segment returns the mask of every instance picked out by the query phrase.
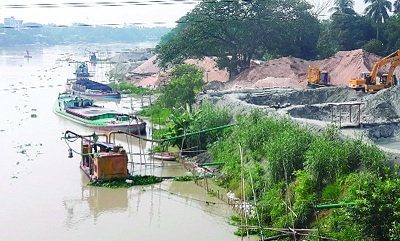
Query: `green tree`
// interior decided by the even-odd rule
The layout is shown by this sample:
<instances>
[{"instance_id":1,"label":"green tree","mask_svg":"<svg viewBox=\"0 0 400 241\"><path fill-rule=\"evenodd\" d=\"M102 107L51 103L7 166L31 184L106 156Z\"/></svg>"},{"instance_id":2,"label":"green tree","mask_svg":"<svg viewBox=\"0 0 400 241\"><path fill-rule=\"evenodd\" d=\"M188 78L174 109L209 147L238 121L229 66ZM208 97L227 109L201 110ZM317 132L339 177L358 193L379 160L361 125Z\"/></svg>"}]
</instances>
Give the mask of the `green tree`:
<instances>
[{"instance_id":1,"label":"green tree","mask_svg":"<svg viewBox=\"0 0 400 241\"><path fill-rule=\"evenodd\" d=\"M385 49L382 42L376 39L372 39L362 46L362 49L368 52L376 54L380 56L385 56Z\"/></svg>"},{"instance_id":2,"label":"green tree","mask_svg":"<svg viewBox=\"0 0 400 241\"><path fill-rule=\"evenodd\" d=\"M371 4L367 6L364 11L365 11L366 15L371 18L371 19L376 25L377 30L376 35L376 39L380 40L379 39L379 25L383 23L389 18L388 11L390 12L392 7L392 3L390 1L386 0L364 0L365 4Z\"/></svg>"},{"instance_id":3,"label":"green tree","mask_svg":"<svg viewBox=\"0 0 400 241\"><path fill-rule=\"evenodd\" d=\"M176 108L185 107L187 103L191 107L195 102L195 96L197 93L202 91L202 87L204 84L203 76L203 72L193 64L183 64L175 67L172 71L170 75L171 79L165 87L163 87L161 91L162 95L158 99L160 105L166 108Z\"/></svg>"},{"instance_id":4,"label":"green tree","mask_svg":"<svg viewBox=\"0 0 400 241\"><path fill-rule=\"evenodd\" d=\"M249 68L251 59L256 55L262 56L266 53L303 57L302 54L308 58L315 46L318 38L318 20L309 13L311 5L303 1L294 0L272 1L255 0L251 1L228 1L218 0L213 2L203 1L199 4L189 13L181 19L176 29L170 34L156 47L157 61L160 67L165 69L180 63L189 58L201 58L206 56L217 57L217 64L219 68L226 68L232 77Z\"/></svg>"},{"instance_id":5,"label":"green tree","mask_svg":"<svg viewBox=\"0 0 400 241\"><path fill-rule=\"evenodd\" d=\"M334 5L335 6L328 10L331 12L333 12L333 14L355 14L354 7L354 0L335 0Z\"/></svg>"},{"instance_id":6,"label":"green tree","mask_svg":"<svg viewBox=\"0 0 400 241\"><path fill-rule=\"evenodd\" d=\"M333 14L331 17L331 23L329 27L328 26L330 39L329 43L336 44L336 49L333 51L347 51L360 48L368 41L373 37L374 33L370 22L367 17L363 16L356 15L342 14Z\"/></svg>"},{"instance_id":7,"label":"green tree","mask_svg":"<svg viewBox=\"0 0 400 241\"><path fill-rule=\"evenodd\" d=\"M399 0L395 0L393 4L393 13L397 15L400 11L400 2Z\"/></svg>"},{"instance_id":8,"label":"green tree","mask_svg":"<svg viewBox=\"0 0 400 241\"><path fill-rule=\"evenodd\" d=\"M400 217L400 180L397 175L398 168L395 168L394 174L387 174L383 179L369 173L363 173L359 175L359 178L350 188L351 193L355 199L356 206L350 209L351 221L357 223L358 228L364 235L367 240L373 240L392 241L400 239L400 227L399 223Z\"/></svg>"},{"instance_id":9,"label":"green tree","mask_svg":"<svg viewBox=\"0 0 400 241\"><path fill-rule=\"evenodd\" d=\"M386 53L390 53L396 51L394 50L400 49L400 32L398 31L392 31L395 29L399 29L400 27L400 17L398 14L389 18L388 20L383 26L381 34L386 41L385 45L386 49ZM382 55L383 56L386 54Z\"/></svg>"}]
</instances>

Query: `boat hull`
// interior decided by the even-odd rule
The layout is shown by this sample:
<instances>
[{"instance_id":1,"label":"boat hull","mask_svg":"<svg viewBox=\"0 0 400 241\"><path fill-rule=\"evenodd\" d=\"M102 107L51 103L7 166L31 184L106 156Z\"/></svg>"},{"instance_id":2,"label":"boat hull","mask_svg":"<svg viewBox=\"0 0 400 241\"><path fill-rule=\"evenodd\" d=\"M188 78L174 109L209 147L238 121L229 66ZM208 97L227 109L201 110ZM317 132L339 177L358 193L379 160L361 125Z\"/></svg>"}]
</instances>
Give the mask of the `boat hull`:
<instances>
[{"instance_id":1,"label":"boat hull","mask_svg":"<svg viewBox=\"0 0 400 241\"><path fill-rule=\"evenodd\" d=\"M166 161L175 161L176 159L176 157L174 156L163 153L150 153L150 157L154 158L155 159Z\"/></svg>"},{"instance_id":2,"label":"boat hull","mask_svg":"<svg viewBox=\"0 0 400 241\"><path fill-rule=\"evenodd\" d=\"M95 106L79 108L75 108L63 109L61 102L64 100L57 100L52 111L56 114L64 118L91 129L96 130L108 132L113 131L121 131L133 134L137 134L141 135L146 134L146 127L147 123L141 118L122 114L118 114L114 111L108 110L103 107ZM129 120L125 121L120 121L114 118L101 118L96 120L94 117L89 115L92 113L99 113L104 116L105 115L115 116L127 118L129 117Z\"/></svg>"},{"instance_id":3,"label":"boat hull","mask_svg":"<svg viewBox=\"0 0 400 241\"><path fill-rule=\"evenodd\" d=\"M119 93L100 93L82 92L74 90L72 90L72 93L78 95L87 97L102 98L120 99L121 98L121 94Z\"/></svg>"}]
</instances>

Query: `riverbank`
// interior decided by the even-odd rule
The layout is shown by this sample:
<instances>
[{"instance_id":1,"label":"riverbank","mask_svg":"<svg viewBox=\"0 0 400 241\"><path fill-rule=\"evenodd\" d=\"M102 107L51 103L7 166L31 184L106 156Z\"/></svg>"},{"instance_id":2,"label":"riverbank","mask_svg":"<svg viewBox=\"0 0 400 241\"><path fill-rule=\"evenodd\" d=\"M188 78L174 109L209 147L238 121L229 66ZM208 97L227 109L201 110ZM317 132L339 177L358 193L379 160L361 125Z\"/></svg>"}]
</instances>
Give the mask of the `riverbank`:
<instances>
[{"instance_id":1,"label":"riverbank","mask_svg":"<svg viewBox=\"0 0 400 241\"><path fill-rule=\"evenodd\" d=\"M234 114L243 113L255 109L259 109L268 112L289 116L300 123L319 129L325 128L330 125L340 125L336 118L332 122L332 112L338 115L340 110L336 110L332 103L360 103L360 113L355 106L351 113L348 108L343 110L342 115L343 117L342 122L348 122L351 116L352 122L356 121L359 113L360 115L360 126L349 128L342 128L343 134L354 137L357 136L363 136L377 144L381 144L384 149L394 154L398 154L400 145L400 108L397 103L400 103L400 86L396 86L391 88L383 90L375 94L366 94L362 92L358 92L346 87L329 87L314 89L272 88L214 91L210 90L202 94L197 96L197 102L202 103L207 101L217 106L226 107Z\"/></svg>"}]
</instances>

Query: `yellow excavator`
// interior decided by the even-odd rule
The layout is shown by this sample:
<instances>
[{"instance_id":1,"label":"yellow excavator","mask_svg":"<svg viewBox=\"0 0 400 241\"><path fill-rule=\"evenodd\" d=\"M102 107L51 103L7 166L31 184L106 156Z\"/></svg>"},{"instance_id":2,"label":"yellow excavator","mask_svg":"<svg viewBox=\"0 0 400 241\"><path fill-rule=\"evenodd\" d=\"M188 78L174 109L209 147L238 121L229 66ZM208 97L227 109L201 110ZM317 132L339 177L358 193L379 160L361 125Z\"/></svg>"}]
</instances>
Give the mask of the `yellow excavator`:
<instances>
[{"instance_id":1,"label":"yellow excavator","mask_svg":"<svg viewBox=\"0 0 400 241\"><path fill-rule=\"evenodd\" d=\"M400 66L400 59L395 61L390 65L389 71L387 75L387 80L383 81L384 79L384 75L382 75L381 80L381 82L383 82L385 86L385 88L388 88L399 84L399 80L396 77L396 75L394 75L394 71L399 64Z\"/></svg>"},{"instance_id":2,"label":"yellow excavator","mask_svg":"<svg viewBox=\"0 0 400 241\"><path fill-rule=\"evenodd\" d=\"M400 49L383 58L374 64L371 72L362 72L359 79L350 79L348 87L358 90L363 90L367 93L374 93L382 89L387 88L393 86L395 82L395 78L393 75L394 70L400 63ZM388 74L383 74L377 83L377 78L378 70L383 66L390 63L391 64L390 69Z\"/></svg>"},{"instance_id":3,"label":"yellow excavator","mask_svg":"<svg viewBox=\"0 0 400 241\"><path fill-rule=\"evenodd\" d=\"M319 87L330 86L330 82L328 73L326 72L321 72L318 67L309 65L311 66L308 67L308 86L311 87Z\"/></svg>"}]
</instances>

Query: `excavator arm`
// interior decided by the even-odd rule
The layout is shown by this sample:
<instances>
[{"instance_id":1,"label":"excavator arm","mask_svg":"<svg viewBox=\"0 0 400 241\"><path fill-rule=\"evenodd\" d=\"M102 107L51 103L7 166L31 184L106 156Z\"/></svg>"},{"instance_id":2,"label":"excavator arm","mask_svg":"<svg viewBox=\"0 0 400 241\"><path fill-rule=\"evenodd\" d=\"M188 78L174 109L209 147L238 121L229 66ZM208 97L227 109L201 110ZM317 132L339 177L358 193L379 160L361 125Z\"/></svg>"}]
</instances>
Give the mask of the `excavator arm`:
<instances>
[{"instance_id":1,"label":"excavator arm","mask_svg":"<svg viewBox=\"0 0 400 241\"><path fill-rule=\"evenodd\" d=\"M398 61L394 61L391 65L389 69L387 82L385 84L386 89L387 87L391 87L395 85L395 81L396 81L393 74L394 74L394 71L399 64L400 66L400 60L396 60Z\"/></svg>"},{"instance_id":2,"label":"excavator arm","mask_svg":"<svg viewBox=\"0 0 400 241\"><path fill-rule=\"evenodd\" d=\"M320 71L318 67L314 66L309 66L308 71L308 84L317 84L319 82L320 78Z\"/></svg>"},{"instance_id":3,"label":"excavator arm","mask_svg":"<svg viewBox=\"0 0 400 241\"><path fill-rule=\"evenodd\" d=\"M383 58L374 64L374 65L370 73L362 72L359 79L350 79L349 82L349 87L355 89L364 89L366 93L367 92L375 92L380 90L387 87L385 84L379 83L376 82L378 71L381 67L385 65L390 63L391 64L396 63L397 65L392 68L395 68L398 64L397 61L400 61L400 49L396 51ZM391 74L389 78L390 78L390 82L389 80L388 83L393 82L392 78L392 74Z\"/></svg>"},{"instance_id":4,"label":"excavator arm","mask_svg":"<svg viewBox=\"0 0 400 241\"><path fill-rule=\"evenodd\" d=\"M400 60L400 50L398 50L385 57L376 63L374 65L371 71L371 76L370 74L371 80L370 78L370 83L367 82L367 84L376 83L376 77L379 69L383 66L389 63L392 63L396 61Z\"/></svg>"}]
</instances>

